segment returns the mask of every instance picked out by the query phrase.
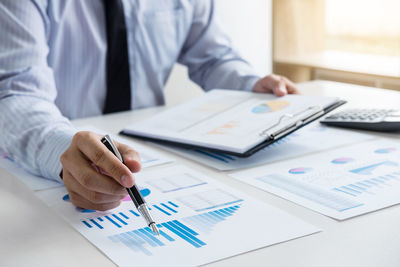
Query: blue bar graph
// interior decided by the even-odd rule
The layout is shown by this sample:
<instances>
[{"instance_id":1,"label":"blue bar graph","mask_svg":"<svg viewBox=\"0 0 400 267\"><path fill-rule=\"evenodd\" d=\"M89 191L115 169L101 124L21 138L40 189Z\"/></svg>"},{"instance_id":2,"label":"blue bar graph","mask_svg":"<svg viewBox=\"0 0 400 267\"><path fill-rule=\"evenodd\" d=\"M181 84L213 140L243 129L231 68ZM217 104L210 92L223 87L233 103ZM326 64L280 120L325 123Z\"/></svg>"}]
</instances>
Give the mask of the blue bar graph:
<instances>
[{"instance_id":1,"label":"blue bar graph","mask_svg":"<svg viewBox=\"0 0 400 267\"><path fill-rule=\"evenodd\" d=\"M109 216L105 216L105 218L119 228L121 228L121 226L111 218Z\"/></svg>"},{"instance_id":2,"label":"blue bar graph","mask_svg":"<svg viewBox=\"0 0 400 267\"><path fill-rule=\"evenodd\" d=\"M130 218L123 213L124 212L119 212L119 213L123 218L128 219Z\"/></svg>"},{"instance_id":3,"label":"blue bar graph","mask_svg":"<svg viewBox=\"0 0 400 267\"><path fill-rule=\"evenodd\" d=\"M93 219L90 219L90 221L100 229L103 229L103 227Z\"/></svg>"},{"instance_id":4,"label":"blue bar graph","mask_svg":"<svg viewBox=\"0 0 400 267\"><path fill-rule=\"evenodd\" d=\"M153 207L165 214L169 216L172 214L167 211L163 209L156 205L153 205Z\"/></svg>"},{"instance_id":5,"label":"blue bar graph","mask_svg":"<svg viewBox=\"0 0 400 267\"><path fill-rule=\"evenodd\" d=\"M137 211L129 210L130 213L126 212L119 212L114 214L110 214L103 216L95 218L88 219L86 220L82 220L82 222L85 226L89 228L100 229L104 229L108 224L114 227L121 228L125 226L129 225L130 221L136 220L136 217L140 217L140 215ZM175 202L167 201L168 202L156 204L158 205L153 205L154 209L153 213L155 211L161 212L162 214L170 216L178 213L179 206Z\"/></svg>"},{"instance_id":6,"label":"blue bar graph","mask_svg":"<svg viewBox=\"0 0 400 267\"><path fill-rule=\"evenodd\" d=\"M132 210L129 210L131 213L138 217L140 216L138 213Z\"/></svg>"},{"instance_id":7,"label":"blue bar graph","mask_svg":"<svg viewBox=\"0 0 400 267\"><path fill-rule=\"evenodd\" d=\"M127 225L127 223L118 216L116 214L112 214L112 216L124 225Z\"/></svg>"},{"instance_id":8,"label":"blue bar graph","mask_svg":"<svg viewBox=\"0 0 400 267\"><path fill-rule=\"evenodd\" d=\"M83 224L85 224L88 228L92 228L92 224L91 226L87 221L83 220L83 222L82 220Z\"/></svg>"},{"instance_id":9,"label":"blue bar graph","mask_svg":"<svg viewBox=\"0 0 400 267\"><path fill-rule=\"evenodd\" d=\"M354 183L339 187L333 188L332 190L354 197L367 193L368 194L375 194L374 189L384 189L388 187L393 186L393 182L400 182L400 173L394 172L389 174L360 181Z\"/></svg>"},{"instance_id":10,"label":"blue bar graph","mask_svg":"<svg viewBox=\"0 0 400 267\"><path fill-rule=\"evenodd\" d=\"M176 213L178 212L174 209L163 203L161 203L161 207L162 206L175 213Z\"/></svg>"},{"instance_id":11,"label":"blue bar graph","mask_svg":"<svg viewBox=\"0 0 400 267\"><path fill-rule=\"evenodd\" d=\"M170 201L167 202L176 208L180 207L176 204Z\"/></svg>"},{"instance_id":12,"label":"blue bar graph","mask_svg":"<svg viewBox=\"0 0 400 267\"><path fill-rule=\"evenodd\" d=\"M174 203L170 201L166 202L168 203L160 203L159 205L153 204L155 205L152 205L155 209L159 211L163 214L170 216L176 213L178 213L177 209L179 206Z\"/></svg>"},{"instance_id":13,"label":"blue bar graph","mask_svg":"<svg viewBox=\"0 0 400 267\"><path fill-rule=\"evenodd\" d=\"M293 194L310 200L326 207L336 210L340 212L350 209L358 207L364 204L354 200L344 197L336 193L343 193L349 196L358 196L358 191L347 187L343 187L334 188L332 193L330 190L322 189L312 185L301 182L281 174L273 174L256 178L260 181L271 185L289 192Z\"/></svg>"},{"instance_id":14,"label":"blue bar graph","mask_svg":"<svg viewBox=\"0 0 400 267\"><path fill-rule=\"evenodd\" d=\"M200 237L200 232L209 233L215 225L223 221L230 216L234 215L240 207L239 205L229 207L183 218L180 220L173 220L164 222L157 225L159 229L160 236L155 235L149 227L141 228L107 237L114 243L122 243L133 251L143 253L148 256L152 256L152 250L156 248L165 246L169 243L175 242L178 240L186 242L186 244L194 248L200 248L207 245ZM199 231L194 229L194 228L199 229ZM204 219L206 217L209 219Z\"/></svg>"}]
</instances>

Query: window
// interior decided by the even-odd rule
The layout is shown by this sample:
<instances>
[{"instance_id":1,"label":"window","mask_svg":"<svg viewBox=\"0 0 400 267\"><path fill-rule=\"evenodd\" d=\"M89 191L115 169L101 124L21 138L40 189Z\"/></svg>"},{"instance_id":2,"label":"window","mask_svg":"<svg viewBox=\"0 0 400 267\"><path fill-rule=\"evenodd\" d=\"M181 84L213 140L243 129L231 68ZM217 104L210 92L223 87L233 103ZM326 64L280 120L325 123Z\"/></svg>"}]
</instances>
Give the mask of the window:
<instances>
[{"instance_id":1,"label":"window","mask_svg":"<svg viewBox=\"0 0 400 267\"><path fill-rule=\"evenodd\" d=\"M325 50L338 50L350 52L400 57L400 1L395 0L325 0Z\"/></svg>"},{"instance_id":2,"label":"window","mask_svg":"<svg viewBox=\"0 0 400 267\"><path fill-rule=\"evenodd\" d=\"M274 72L288 76L295 81L303 81L313 79L326 79L349 82L394 89L400 89L400 1L396 0L273 0L273 7Z\"/></svg>"}]
</instances>

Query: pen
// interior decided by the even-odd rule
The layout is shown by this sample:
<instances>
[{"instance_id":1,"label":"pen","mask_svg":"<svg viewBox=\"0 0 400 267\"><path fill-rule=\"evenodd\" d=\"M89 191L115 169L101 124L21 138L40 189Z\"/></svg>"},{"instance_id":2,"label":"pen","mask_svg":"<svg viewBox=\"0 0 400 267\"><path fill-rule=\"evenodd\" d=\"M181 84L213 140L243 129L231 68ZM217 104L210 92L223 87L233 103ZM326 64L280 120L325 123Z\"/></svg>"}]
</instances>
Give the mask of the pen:
<instances>
[{"instance_id":1,"label":"pen","mask_svg":"<svg viewBox=\"0 0 400 267\"><path fill-rule=\"evenodd\" d=\"M146 221L147 225L151 228L153 232L159 235L159 231L150 213L147 205L136 185L134 185L130 188L126 188L128 192L128 193L137 209L142 216ZM120 153L115 145L109 135L106 135L100 140L123 164L125 164Z\"/></svg>"}]
</instances>

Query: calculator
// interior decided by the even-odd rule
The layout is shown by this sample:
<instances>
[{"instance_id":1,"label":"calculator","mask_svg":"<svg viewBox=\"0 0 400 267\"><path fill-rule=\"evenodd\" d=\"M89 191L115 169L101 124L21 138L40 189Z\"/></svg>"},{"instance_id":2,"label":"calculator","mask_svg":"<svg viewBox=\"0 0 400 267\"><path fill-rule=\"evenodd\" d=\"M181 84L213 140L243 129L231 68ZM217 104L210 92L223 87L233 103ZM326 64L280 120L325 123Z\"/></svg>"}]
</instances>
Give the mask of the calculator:
<instances>
[{"instance_id":1,"label":"calculator","mask_svg":"<svg viewBox=\"0 0 400 267\"><path fill-rule=\"evenodd\" d=\"M400 110L392 109L349 109L336 113L332 114L320 121L322 124L343 127L376 131L387 132L400 131Z\"/></svg>"}]
</instances>

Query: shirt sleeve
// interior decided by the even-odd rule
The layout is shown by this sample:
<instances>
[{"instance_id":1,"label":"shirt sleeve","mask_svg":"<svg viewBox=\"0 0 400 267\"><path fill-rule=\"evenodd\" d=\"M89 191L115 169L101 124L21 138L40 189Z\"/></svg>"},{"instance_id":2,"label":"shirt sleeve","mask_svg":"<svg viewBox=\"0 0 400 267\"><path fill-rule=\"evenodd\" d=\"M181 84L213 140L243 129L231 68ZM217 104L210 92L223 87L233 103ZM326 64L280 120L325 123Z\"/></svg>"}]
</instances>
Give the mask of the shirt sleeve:
<instances>
[{"instance_id":1,"label":"shirt sleeve","mask_svg":"<svg viewBox=\"0 0 400 267\"><path fill-rule=\"evenodd\" d=\"M194 6L194 12L193 19L189 34L186 40L178 60L178 62L187 66L189 70L189 75L191 79L205 90L209 90L214 88L225 89L233 89L251 91L256 83L260 78L250 64L241 57L238 52L233 49L230 38L222 31L218 24L215 14L215 4L213 0L196 0Z\"/></svg>"},{"instance_id":2,"label":"shirt sleeve","mask_svg":"<svg viewBox=\"0 0 400 267\"><path fill-rule=\"evenodd\" d=\"M61 169L60 156L68 147L76 131L72 126L67 118L63 117L54 102L57 93L52 69L47 65L47 57L49 49L47 44L48 20L46 13L46 2L32 1L1 0L0 5L0 23L1 27L0 52L0 147L13 158L15 162L28 171L34 174L58 180Z\"/></svg>"}]
</instances>

